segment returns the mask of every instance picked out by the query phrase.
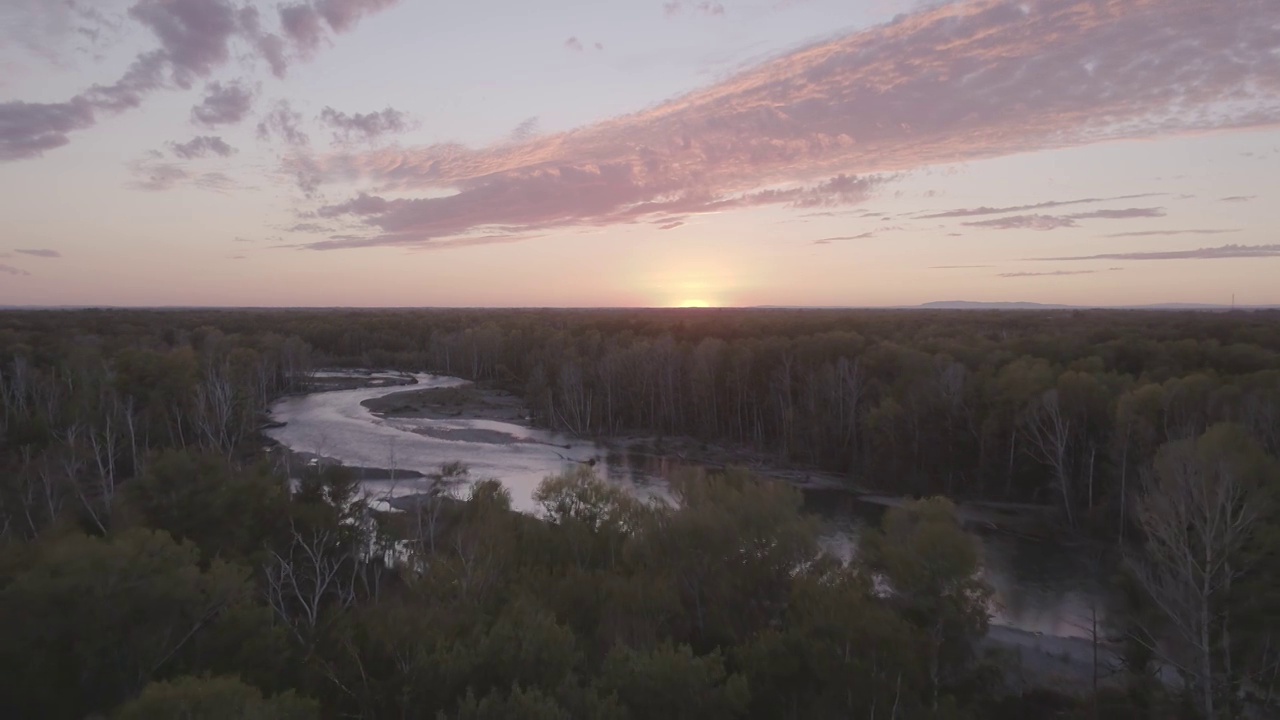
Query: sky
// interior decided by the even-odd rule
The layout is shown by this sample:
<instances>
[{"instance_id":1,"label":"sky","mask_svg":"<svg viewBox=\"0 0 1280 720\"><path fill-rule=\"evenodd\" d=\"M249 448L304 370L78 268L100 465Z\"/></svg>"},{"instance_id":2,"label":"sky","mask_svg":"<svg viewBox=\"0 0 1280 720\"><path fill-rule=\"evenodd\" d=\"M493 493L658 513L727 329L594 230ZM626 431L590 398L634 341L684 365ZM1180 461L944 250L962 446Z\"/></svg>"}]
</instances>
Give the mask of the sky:
<instances>
[{"instance_id":1,"label":"sky","mask_svg":"<svg viewBox=\"0 0 1280 720\"><path fill-rule=\"evenodd\" d=\"M1275 0L593 0L427 2L420 0L0 0L0 305L217 306L894 306L951 300L1117 306L1168 302L1280 305L1280 3Z\"/></svg>"}]
</instances>

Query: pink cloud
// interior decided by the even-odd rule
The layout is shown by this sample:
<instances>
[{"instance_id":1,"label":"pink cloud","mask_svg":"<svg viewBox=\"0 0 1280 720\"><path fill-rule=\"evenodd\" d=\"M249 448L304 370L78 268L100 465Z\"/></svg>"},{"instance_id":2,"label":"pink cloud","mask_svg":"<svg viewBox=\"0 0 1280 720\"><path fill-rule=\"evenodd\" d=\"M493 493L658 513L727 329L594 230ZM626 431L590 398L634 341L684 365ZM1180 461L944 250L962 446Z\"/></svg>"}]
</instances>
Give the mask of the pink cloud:
<instances>
[{"instance_id":1,"label":"pink cloud","mask_svg":"<svg viewBox=\"0 0 1280 720\"><path fill-rule=\"evenodd\" d=\"M313 0L281 6L279 10L281 27L285 35L304 57L311 56L329 37L330 33L339 34L351 30L365 17L393 7L400 0Z\"/></svg>"},{"instance_id":2,"label":"pink cloud","mask_svg":"<svg viewBox=\"0 0 1280 720\"><path fill-rule=\"evenodd\" d=\"M997 277L1006 278L1041 277L1092 274L1100 272L1096 270L1087 270L1073 271L1057 270L1059 271L1041 272L1018 272L1000 273Z\"/></svg>"},{"instance_id":3,"label":"pink cloud","mask_svg":"<svg viewBox=\"0 0 1280 720\"><path fill-rule=\"evenodd\" d=\"M228 157L235 154L236 150L224 141L221 137L213 136L198 136L185 143L170 143L169 146L176 157L189 160L215 155L221 157Z\"/></svg>"},{"instance_id":4,"label":"pink cloud","mask_svg":"<svg viewBox=\"0 0 1280 720\"><path fill-rule=\"evenodd\" d=\"M1242 231L1238 228L1227 228L1223 229L1197 229L1163 230L1140 231L1116 233L1107 235L1108 238L1149 237L1177 236L1186 235L1212 235L1236 233Z\"/></svg>"},{"instance_id":5,"label":"pink cloud","mask_svg":"<svg viewBox=\"0 0 1280 720\"><path fill-rule=\"evenodd\" d=\"M282 79L286 76L289 62L284 39L278 34L263 31L260 24L260 14L257 8L246 6L239 10L238 17L243 35L261 57L267 64L274 76Z\"/></svg>"},{"instance_id":6,"label":"pink cloud","mask_svg":"<svg viewBox=\"0 0 1280 720\"><path fill-rule=\"evenodd\" d=\"M1056 208L1060 207L1153 197L1163 195L1159 193L1146 193L1100 198L1088 198L1054 201L1048 201L1026 205L992 208L994 207L963 208L925 214L916 216L919 219L929 219L980 216Z\"/></svg>"},{"instance_id":7,"label":"pink cloud","mask_svg":"<svg viewBox=\"0 0 1280 720\"><path fill-rule=\"evenodd\" d=\"M1078 227L1077 219L1124 219L1164 217L1165 213L1164 208L1123 208L1121 209L1106 209L1066 215L1048 215L1040 214L1016 215L980 221L964 222L966 226L1005 230L1014 229L1024 229L1044 231L1057 229Z\"/></svg>"},{"instance_id":8,"label":"pink cloud","mask_svg":"<svg viewBox=\"0 0 1280 720\"><path fill-rule=\"evenodd\" d=\"M181 87L190 87L194 77L207 77L214 69L226 64L230 58L230 42L239 30L235 8L225 0L142 0L129 10L130 17L150 29L158 39L175 81Z\"/></svg>"},{"instance_id":9,"label":"pink cloud","mask_svg":"<svg viewBox=\"0 0 1280 720\"><path fill-rule=\"evenodd\" d=\"M314 5L335 33L343 33L352 29L366 16L374 14L390 8L397 4L401 0L315 0Z\"/></svg>"},{"instance_id":10,"label":"pink cloud","mask_svg":"<svg viewBox=\"0 0 1280 720\"><path fill-rule=\"evenodd\" d=\"M353 138L373 142L386 135L404 132L410 129L413 123L407 114L389 107L379 112L349 114L337 111L327 106L321 113L320 120L334 130L334 143L350 142Z\"/></svg>"},{"instance_id":11,"label":"pink cloud","mask_svg":"<svg viewBox=\"0 0 1280 720\"><path fill-rule=\"evenodd\" d=\"M257 135L260 140L268 140L276 137L290 146L301 147L309 144L309 137L302 128L303 119L301 114L295 111L287 101L279 101L275 106L259 123L257 127Z\"/></svg>"},{"instance_id":12,"label":"pink cloud","mask_svg":"<svg viewBox=\"0 0 1280 720\"><path fill-rule=\"evenodd\" d=\"M1119 219L1152 218L1164 217L1166 213L1163 208L1124 208L1120 209L1106 209L1074 214L1068 216L1074 219Z\"/></svg>"},{"instance_id":13,"label":"pink cloud","mask_svg":"<svg viewBox=\"0 0 1280 720\"><path fill-rule=\"evenodd\" d=\"M282 6L279 11L281 25L285 34L304 55L309 55L319 48L321 41L327 36L320 13L308 4Z\"/></svg>"},{"instance_id":14,"label":"pink cloud","mask_svg":"<svg viewBox=\"0 0 1280 720\"><path fill-rule=\"evenodd\" d=\"M191 114L193 122L208 127L241 122L253 108L254 92L238 82L224 84L212 81L206 88L206 94L201 103L192 108Z\"/></svg>"},{"instance_id":15,"label":"pink cloud","mask_svg":"<svg viewBox=\"0 0 1280 720\"><path fill-rule=\"evenodd\" d=\"M19 48L59 68L75 66L77 56L95 56L118 40L123 20L111 7L101 7L111 4L98 0L4 0L4 22L0 24L0 39L6 50Z\"/></svg>"},{"instance_id":16,"label":"pink cloud","mask_svg":"<svg viewBox=\"0 0 1280 720\"><path fill-rule=\"evenodd\" d=\"M237 187L237 183L224 173L216 172L192 173L181 164L161 162L144 162L133 163L132 170L135 179L128 186L133 189L151 192L164 192L187 184L197 188L221 193L225 193Z\"/></svg>"},{"instance_id":17,"label":"pink cloud","mask_svg":"<svg viewBox=\"0 0 1280 720\"><path fill-rule=\"evenodd\" d=\"M433 238L447 238L491 227L503 228L511 234L576 224L601 226L636 222L646 218L716 212L755 206L781 204L796 208L826 207L860 202L868 197L887 178L839 176L814 184L728 195L715 195L699 190L673 189L660 193L625 163L590 168L562 167L537 172L532 175L492 179L452 196L410 199L392 199L364 194L346 202L321 207L316 213L323 218L355 217L380 231L370 237L348 237L306 245L313 250L383 245L414 245Z\"/></svg>"},{"instance_id":18,"label":"pink cloud","mask_svg":"<svg viewBox=\"0 0 1280 720\"><path fill-rule=\"evenodd\" d=\"M38 249L18 249L14 251L17 253L30 256L44 258L57 259L62 257L60 252L53 249L40 248Z\"/></svg>"},{"instance_id":19,"label":"pink cloud","mask_svg":"<svg viewBox=\"0 0 1280 720\"><path fill-rule=\"evenodd\" d=\"M1063 228L1077 227L1077 223L1068 216L1052 216L1040 214L1018 215L1003 218L963 223L967 226L1004 230L1023 229L1030 230L1045 231Z\"/></svg>"},{"instance_id":20,"label":"pink cloud","mask_svg":"<svg viewBox=\"0 0 1280 720\"><path fill-rule=\"evenodd\" d=\"M1280 80L1273 49L1280 45L1280 3L1194 3L1181 0L981 0L918 11L885 25L802 48L712 85L647 110L570 131L477 150L450 144L304 159L313 182L365 181L385 191L432 190L432 198L392 200L383 213L362 217L372 228L367 243L423 241L479 227L536 227L629 222L640 216L715 211L755 204L813 205L787 194L827 176L856 177L1110 140L1280 124Z\"/></svg>"},{"instance_id":21,"label":"pink cloud","mask_svg":"<svg viewBox=\"0 0 1280 720\"><path fill-rule=\"evenodd\" d=\"M117 113L138 107L149 94L170 87L186 89L234 61L236 44L248 50L247 56L267 63L274 75L284 77L288 65L283 38L262 29L258 11L251 7L238 7L230 0L140 0L128 10L128 17L151 32L159 46L139 54L118 81L109 85L95 85L61 103L29 103L15 100L0 103L0 161L30 159L70 143L70 134L95 126L99 112ZM281 29L301 52L312 46L306 44L353 28L362 17L394 6L399 0L314 0L281 9ZM294 7L325 21L314 28L285 16Z\"/></svg>"},{"instance_id":22,"label":"pink cloud","mask_svg":"<svg viewBox=\"0 0 1280 720\"><path fill-rule=\"evenodd\" d=\"M511 133L510 138L511 142L520 143L527 142L538 135L540 123L540 119L535 116L528 118L517 125Z\"/></svg>"},{"instance_id":23,"label":"pink cloud","mask_svg":"<svg viewBox=\"0 0 1280 720\"><path fill-rule=\"evenodd\" d=\"M44 152L66 145L69 141L69 133L91 127L95 122L92 104L82 98L64 103L46 104L17 101L0 104L0 161L14 160L40 156Z\"/></svg>"},{"instance_id":24,"label":"pink cloud","mask_svg":"<svg viewBox=\"0 0 1280 720\"><path fill-rule=\"evenodd\" d=\"M852 236L847 236L831 237L814 240L811 244L823 245L841 241L865 239L869 239L874 237L873 232L866 232Z\"/></svg>"}]
</instances>

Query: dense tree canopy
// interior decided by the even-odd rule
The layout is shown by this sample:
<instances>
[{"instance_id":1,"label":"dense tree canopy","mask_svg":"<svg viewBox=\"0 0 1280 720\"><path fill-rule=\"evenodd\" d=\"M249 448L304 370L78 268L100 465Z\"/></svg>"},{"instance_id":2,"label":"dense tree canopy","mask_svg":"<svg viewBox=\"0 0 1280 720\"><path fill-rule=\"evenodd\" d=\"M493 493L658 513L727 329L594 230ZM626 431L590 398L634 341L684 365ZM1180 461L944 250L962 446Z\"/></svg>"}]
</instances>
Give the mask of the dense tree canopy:
<instances>
[{"instance_id":1,"label":"dense tree canopy","mask_svg":"<svg viewBox=\"0 0 1280 720\"><path fill-rule=\"evenodd\" d=\"M1273 610L1280 595L1280 317L1273 313L712 311L84 311L0 314L0 619L0 706L20 717L623 718L1051 717L1171 717L1165 695L1182 695L1189 715L1228 717L1276 708L1280 637ZM689 471L670 478L671 502L645 503L583 470L543 482L537 519L515 513L500 482L471 480L458 464L441 468L437 489L396 513L375 513L341 468L292 469L264 461L258 434L273 398L308 389L311 371L327 365L447 372L512 390L526 402L536 423L584 435L681 436L765 453L780 463L840 473L852 485L904 496L849 562L826 554L794 488L737 470ZM1121 621L1131 666L1108 704L1010 690L1001 660L986 653L988 588L976 578L982 558L949 499L1051 504L1064 530L1123 549L1134 611ZM1188 550L1200 560L1190 569L1169 559Z\"/></svg>"}]
</instances>

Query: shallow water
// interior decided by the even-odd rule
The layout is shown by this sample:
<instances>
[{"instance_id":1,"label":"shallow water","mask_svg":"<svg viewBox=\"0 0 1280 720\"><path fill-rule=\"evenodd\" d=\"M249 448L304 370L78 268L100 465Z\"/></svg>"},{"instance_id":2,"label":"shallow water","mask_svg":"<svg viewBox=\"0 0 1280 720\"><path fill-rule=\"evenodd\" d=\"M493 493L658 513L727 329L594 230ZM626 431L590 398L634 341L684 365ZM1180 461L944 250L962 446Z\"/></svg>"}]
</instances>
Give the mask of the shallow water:
<instances>
[{"instance_id":1,"label":"shallow water","mask_svg":"<svg viewBox=\"0 0 1280 720\"><path fill-rule=\"evenodd\" d=\"M632 488L637 494L647 497L662 491L662 485L641 472L610 468L606 449L568 435L494 420L457 418L441 419L379 418L360 404L365 400L407 390L452 387L467 384L463 379L418 373L416 385L409 387L373 387L323 392L286 398L271 406L272 418L287 425L267 430L267 435L291 450L319 455L347 465L433 473L443 464L459 460L468 466L472 479L498 478L511 492L513 507L525 512L534 512L533 491L544 478L595 460L595 469L604 477ZM427 479L365 482L370 496L401 496L425 491L431 483ZM486 430L488 438L505 437L505 442L480 442L423 435L421 430L446 431Z\"/></svg>"},{"instance_id":2,"label":"shallow water","mask_svg":"<svg viewBox=\"0 0 1280 720\"><path fill-rule=\"evenodd\" d=\"M532 493L544 478L593 460L598 475L643 497L665 496L665 478L683 463L661 456L616 452L569 435L493 420L458 418L440 419L378 418L359 403L365 400L407 389L385 386L323 392L285 398L272 406L273 418L287 425L265 431L271 438L293 451L316 454L347 465L433 473L444 463L459 461L469 466L472 479L496 478L510 491L514 507L525 512L536 512ZM1020 630L1064 637L1088 637L1091 607L1098 604L1100 616L1105 613L1103 593L1096 588L1076 552L1052 544L993 534L982 536L985 577L994 589L991 622ZM884 508L858 501L848 492L829 489L806 489L806 509L823 518L823 542L831 551L846 557L854 553L861 529L878 522ZM424 492L432 482L424 478L364 482L367 493L375 499ZM415 389L454 387L468 382L457 378L417 373ZM469 430L482 430L483 442L458 438ZM423 430L451 435L448 439L420 434Z\"/></svg>"}]
</instances>

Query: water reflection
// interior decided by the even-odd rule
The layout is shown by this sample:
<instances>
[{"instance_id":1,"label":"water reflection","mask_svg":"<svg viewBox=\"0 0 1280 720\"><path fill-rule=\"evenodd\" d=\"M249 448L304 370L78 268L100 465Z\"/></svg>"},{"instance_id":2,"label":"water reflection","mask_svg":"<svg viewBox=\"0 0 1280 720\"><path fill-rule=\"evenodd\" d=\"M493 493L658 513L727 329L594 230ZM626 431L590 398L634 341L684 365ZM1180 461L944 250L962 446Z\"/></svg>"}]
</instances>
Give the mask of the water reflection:
<instances>
[{"instance_id":1,"label":"water reflection","mask_svg":"<svg viewBox=\"0 0 1280 720\"><path fill-rule=\"evenodd\" d=\"M588 463L604 478L645 498L666 497L665 479L688 463L662 454L613 450L564 434L494 420L467 418L378 418L360 404L365 400L405 389L385 386L316 393L282 399L271 408L274 418L287 424L267 431L269 436L290 450L318 455L351 466L431 473L447 462L461 461L471 469L472 478L497 478L507 487L517 510L535 513L534 490L545 477ZM1090 610L1101 594L1077 552L1056 545L997 534L981 535L985 577L995 590L992 608L993 622L1026 631L1069 637L1088 637ZM847 559L856 551L859 534L867 527L878 524L885 508L857 500L854 495L839 489L806 488L805 509L821 517L823 546ZM364 482L365 491L376 498L425 492L430 480L397 477ZM466 383L458 378L418 374L415 389L455 387Z\"/></svg>"}]
</instances>

